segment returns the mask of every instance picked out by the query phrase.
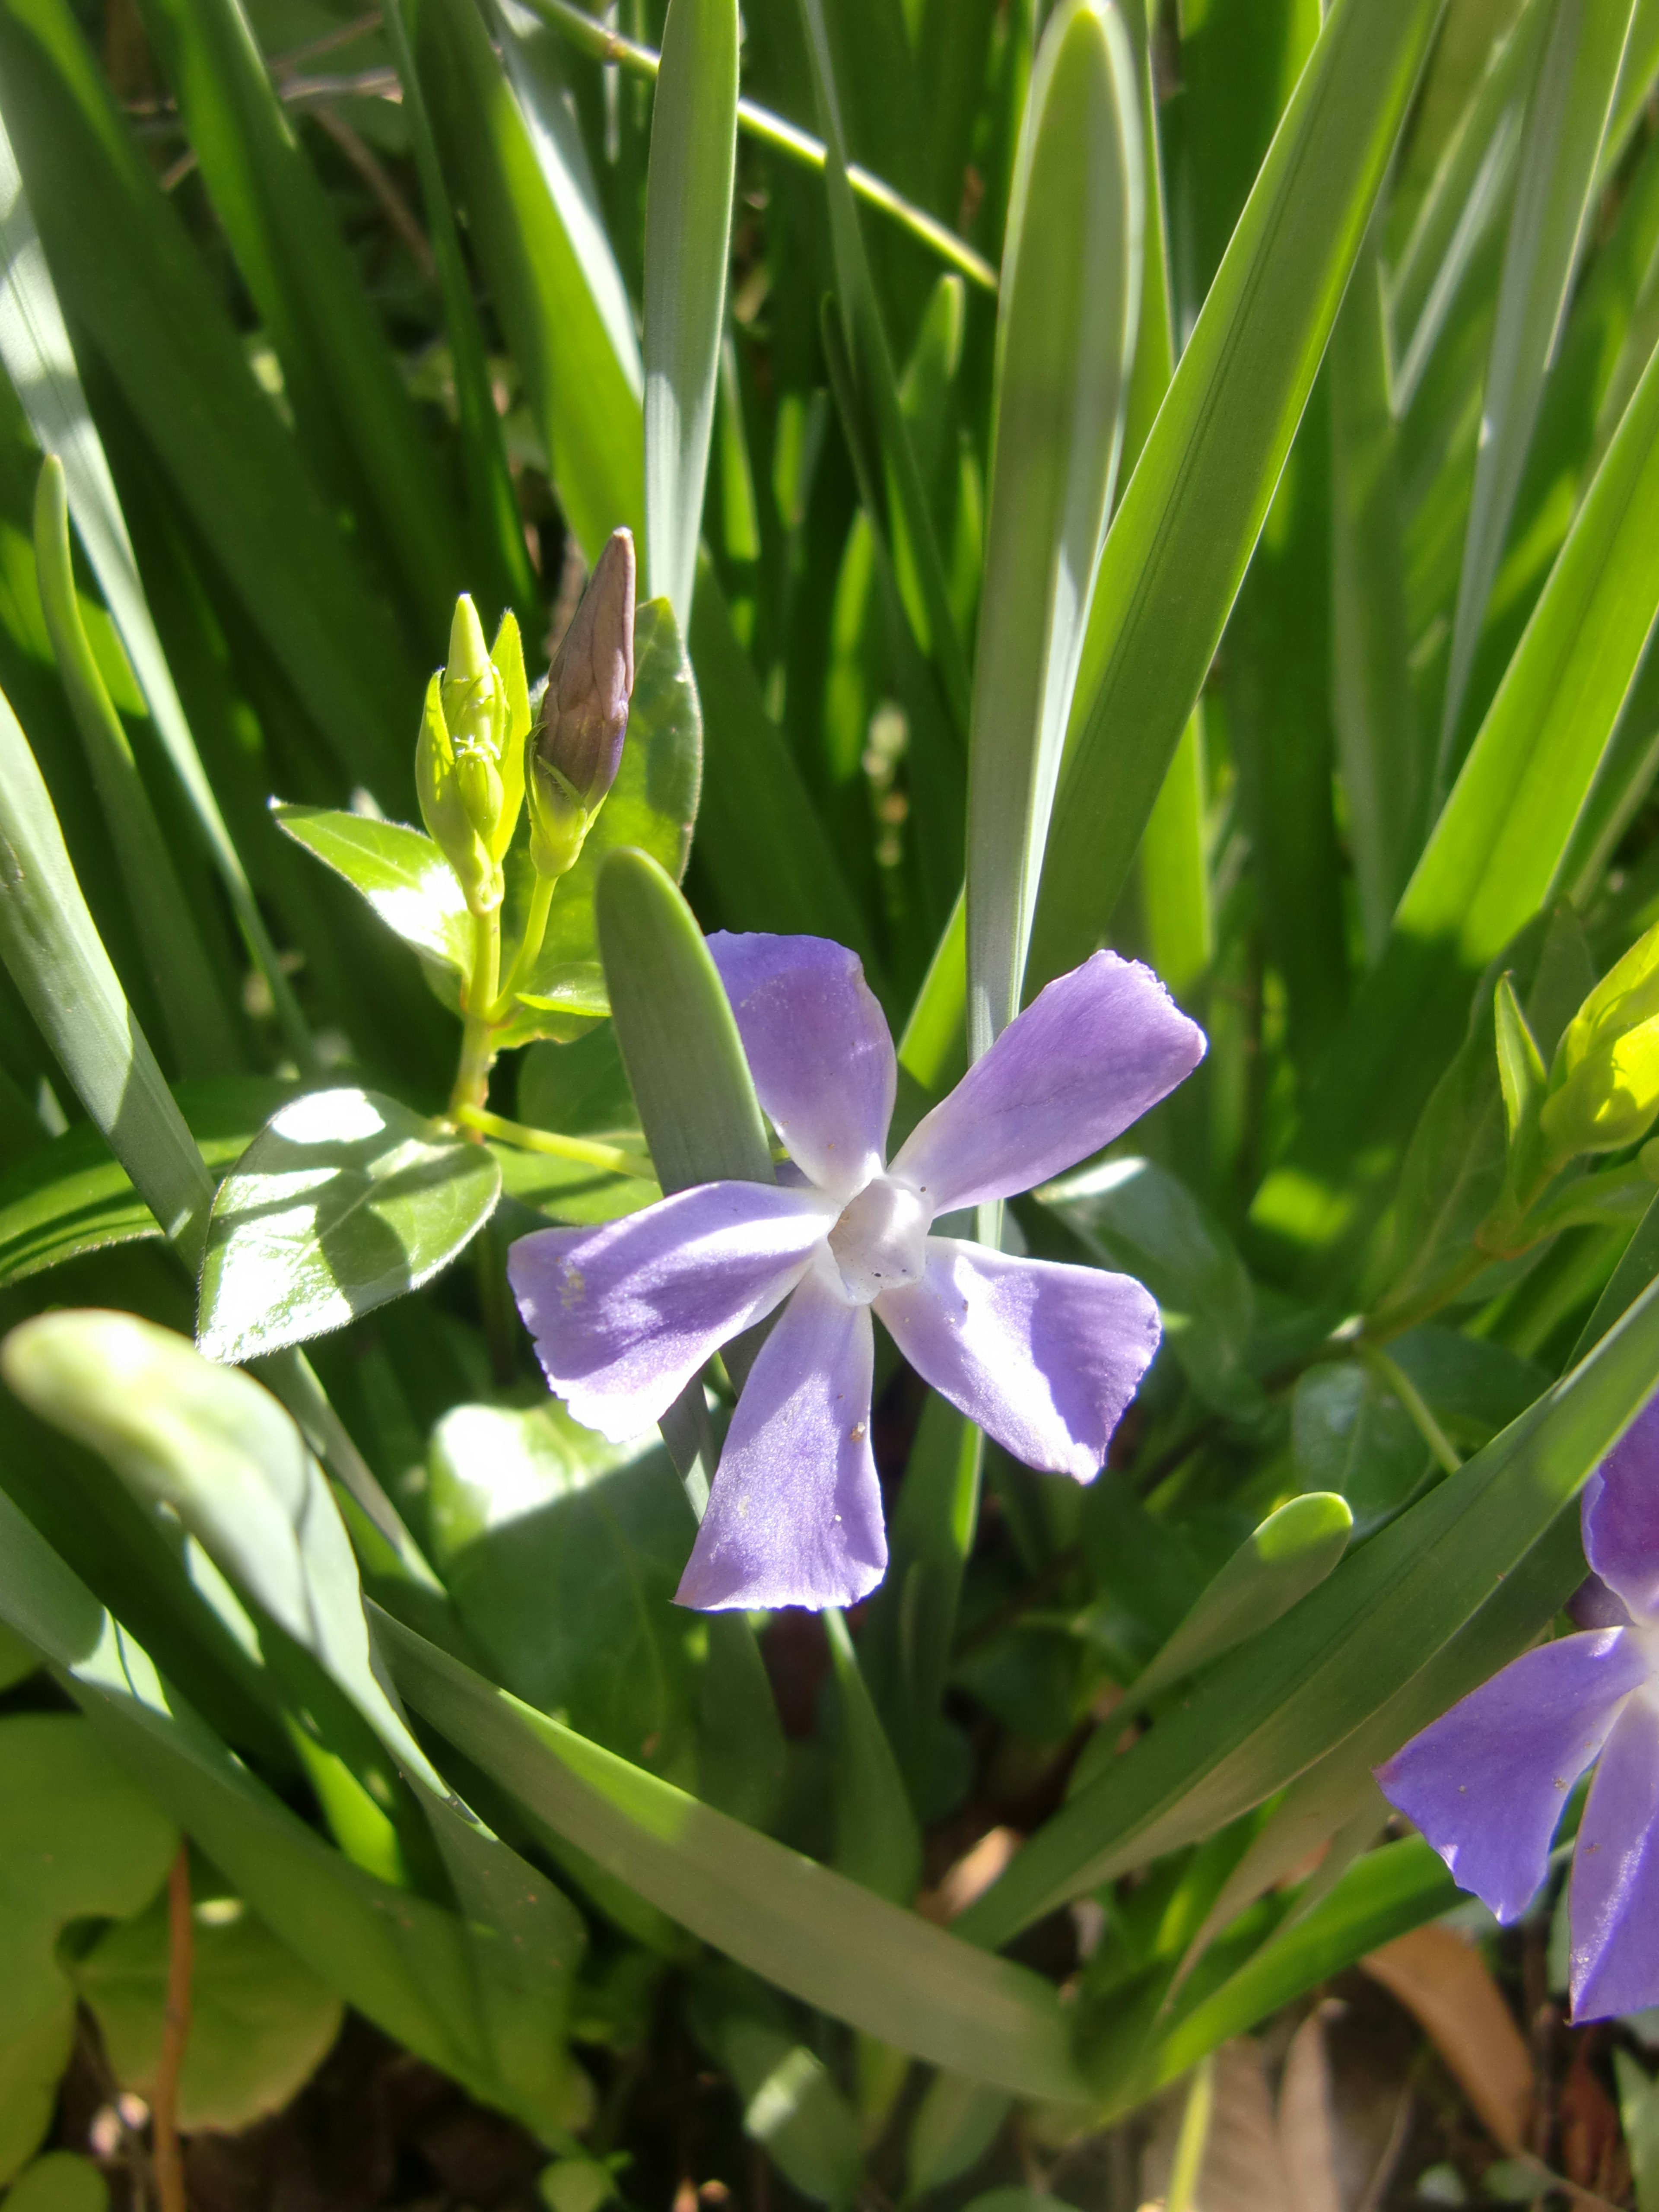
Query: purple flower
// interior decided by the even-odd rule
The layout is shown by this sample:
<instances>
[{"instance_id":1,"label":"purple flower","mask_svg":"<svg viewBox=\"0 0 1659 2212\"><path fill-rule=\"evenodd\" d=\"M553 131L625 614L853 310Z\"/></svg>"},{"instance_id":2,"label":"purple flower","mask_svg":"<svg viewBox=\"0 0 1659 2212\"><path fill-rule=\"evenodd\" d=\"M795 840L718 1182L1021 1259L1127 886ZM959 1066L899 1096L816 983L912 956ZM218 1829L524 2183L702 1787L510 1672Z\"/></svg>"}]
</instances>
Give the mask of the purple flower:
<instances>
[{"instance_id":1,"label":"purple flower","mask_svg":"<svg viewBox=\"0 0 1659 2212\"><path fill-rule=\"evenodd\" d=\"M1594 1571L1572 1603L1584 1630L1528 1650L1413 1739L1376 1772L1386 1796L1414 1821L1458 1880L1506 1923L1519 1917L1543 1881L1554 1830L1572 1786L1601 1754L1578 1831L1570 1886L1572 2016L1579 2022L1638 2010L1659 2002L1659 1399L1653 1401L1588 1481L1581 1505L1584 1551Z\"/></svg>"},{"instance_id":2,"label":"purple flower","mask_svg":"<svg viewBox=\"0 0 1659 2212\"><path fill-rule=\"evenodd\" d=\"M514 1245L508 1264L513 1287L552 1388L578 1421L619 1441L657 1421L720 1346L783 1305L743 1388L678 1601L706 1609L851 1604L875 1587L887 1563L880 1494L870 1441L874 1309L917 1371L1022 1462L1088 1480L1156 1348L1160 1330L1153 1299L1132 1279L1096 1269L1018 1259L929 1231L935 1217L1024 1191L1107 1144L1183 1079L1202 1057L1206 1040L1147 969L1103 951L1046 988L885 1164L897 1066L886 1024L854 954L819 938L720 934L708 943L732 1006L759 1098L792 1162L779 1185L731 1182L696 1186L599 1228L538 1231Z\"/></svg>"}]
</instances>

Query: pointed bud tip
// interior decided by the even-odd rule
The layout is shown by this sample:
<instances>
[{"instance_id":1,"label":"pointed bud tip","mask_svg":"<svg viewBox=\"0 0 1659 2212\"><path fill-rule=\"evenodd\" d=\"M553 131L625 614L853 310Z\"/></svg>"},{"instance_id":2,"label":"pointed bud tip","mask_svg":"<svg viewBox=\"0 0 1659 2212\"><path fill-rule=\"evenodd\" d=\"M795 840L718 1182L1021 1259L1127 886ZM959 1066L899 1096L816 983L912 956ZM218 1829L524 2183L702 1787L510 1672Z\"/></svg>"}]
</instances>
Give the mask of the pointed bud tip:
<instances>
[{"instance_id":1,"label":"pointed bud tip","mask_svg":"<svg viewBox=\"0 0 1659 2212\"><path fill-rule=\"evenodd\" d=\"M446 680L477 678L491 666L483 627L471 594L462 593L457 599L452 623L445 672Z\"/></svg>"}]
</instances>

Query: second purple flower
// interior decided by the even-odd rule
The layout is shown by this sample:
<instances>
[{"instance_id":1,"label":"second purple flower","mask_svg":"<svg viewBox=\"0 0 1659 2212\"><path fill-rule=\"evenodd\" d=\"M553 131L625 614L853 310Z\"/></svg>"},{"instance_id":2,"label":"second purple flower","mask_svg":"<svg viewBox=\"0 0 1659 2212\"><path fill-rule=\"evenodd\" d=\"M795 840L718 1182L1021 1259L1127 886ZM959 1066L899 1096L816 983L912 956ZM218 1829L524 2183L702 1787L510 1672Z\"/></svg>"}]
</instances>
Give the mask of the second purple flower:
<instances>
[{"instance_id":1,"label":"second purple flower","mask_svg":"<svg viewBox=\"0 0 1659 2212\"><path fill-rule=\"evenodd\" d=\"M937 1217L1027 1190L1102 1148L1176 1085L1202 1058L1206 1040L1148 969L1103 951L1047 987L886 1162L897 1065L887 1024L853 952L823 939L718 933L708 941L734 1011L759 1100L789 1158L776 1185L726 1182L698 1186L601 1227L538 1231L512 1248L507 1272L550 1385L580 1422L620 1440L655 1423L720 1346L782 1305L738 1403L678 1601L702 1609L850 1605L875 1588L887 1564L882 1504L869 1435L876 1313L921 1376L1026 1465L1090 1480L1159 1341L1157 1307L1139 1283L1103 1270L1018 1258L930 1231Z\"/></svg>"}]
</instances>

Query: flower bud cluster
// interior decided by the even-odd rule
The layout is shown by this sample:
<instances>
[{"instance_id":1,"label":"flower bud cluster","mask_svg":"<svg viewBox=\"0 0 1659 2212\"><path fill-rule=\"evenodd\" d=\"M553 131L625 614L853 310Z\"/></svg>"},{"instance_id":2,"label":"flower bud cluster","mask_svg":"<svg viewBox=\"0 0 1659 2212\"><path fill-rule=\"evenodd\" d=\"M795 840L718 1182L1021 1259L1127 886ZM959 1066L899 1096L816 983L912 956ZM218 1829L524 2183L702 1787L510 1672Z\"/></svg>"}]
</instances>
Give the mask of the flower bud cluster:
<instances>
[{"instance_id":1,"label":"flower bud cluster","mask_svg":"<svg viewBox=\"0 0 1659 2212\"><path fill-rule=\"evenodd\" d=\"M471 912L485 914L500 904L502 895L501 862L515 828L523 799L523 744L530 726L528 696L519 628L510 611L503 616L493 647L488 647L473 601L465 593L457 600L446 665L428 683L416 753L416 786L422 819L454 871Z\"/></svg>"}]
</instances>

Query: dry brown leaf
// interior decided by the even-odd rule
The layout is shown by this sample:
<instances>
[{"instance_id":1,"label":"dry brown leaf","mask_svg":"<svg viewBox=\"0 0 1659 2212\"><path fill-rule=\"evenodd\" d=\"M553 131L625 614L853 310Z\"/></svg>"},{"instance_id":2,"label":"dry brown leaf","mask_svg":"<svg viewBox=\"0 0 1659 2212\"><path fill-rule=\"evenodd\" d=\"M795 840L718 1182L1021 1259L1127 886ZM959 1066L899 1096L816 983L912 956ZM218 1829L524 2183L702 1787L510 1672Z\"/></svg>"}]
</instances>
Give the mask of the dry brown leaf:
<instances>
[{"instance_id":1,"label":"dry brown leaf","mask_svg":"<svg viewBox=\"0 0 1659 2212\"><path fill-rule=\"evenodd\" d=\"M1190 2212L1285 2212L1295 2201L1289 2194L1261 2047L1248 2038L1226 2042L1215 2052L1210 2126ZM1160 2201L1167 2191L1184 2104L1184 2084L1182 2092L1164 2102L1153 2136L1143 2155L1141 2187L1144 2198Z\"/></svg>"},{"instance_id":2,"label":"dry brown leaf","mask_svg":"<svg viewBox=\"0 0 1659 2212\"><path fill-rule=\"evenodd\" d=\"M1287 2212L1344 2212L1338 2176L1329 2066L1325 2041L1323 2007L1317 2007L1297 2029L1289 2046L1281 2078L1278 2112L1278 2142L1285 2180Z\"/></svg>"},{"instance_id":3,"label":"dry brown leaf","mask_svg":"<svg viewBox=\"0 0 1659 2212\"><path fill-rule=\"evenodd\" d=\"M1384 1987L1419 2021L1494 2141L1508 2153L1522 2148L1535 2088L1528 2050L1499 1990L1478 1952L1449 1929L1431 1923L1396 1939L1361 1962L1364 1971Z\"/></svg>"},{"instance_id":4,"label":"dry brown leaf","mask_svg":"<svg viewBox=\"0 0 1659 2212\"><path fill-rule=\"evenodd\" d=\"M927 1918L944 1924L967 1909L1003 1873L1024 1839L1018 1830L1000 1826L989 1830L946 1871L935 1888L921 1892L915 1908Z\"/></svg>"}]
</instances>

